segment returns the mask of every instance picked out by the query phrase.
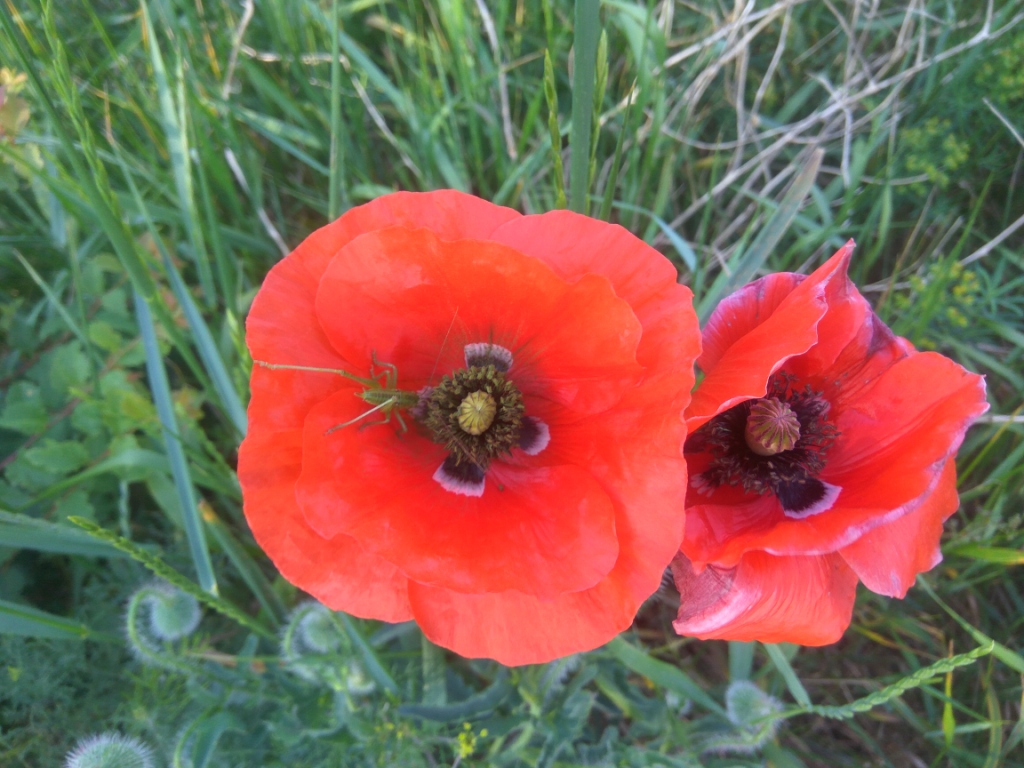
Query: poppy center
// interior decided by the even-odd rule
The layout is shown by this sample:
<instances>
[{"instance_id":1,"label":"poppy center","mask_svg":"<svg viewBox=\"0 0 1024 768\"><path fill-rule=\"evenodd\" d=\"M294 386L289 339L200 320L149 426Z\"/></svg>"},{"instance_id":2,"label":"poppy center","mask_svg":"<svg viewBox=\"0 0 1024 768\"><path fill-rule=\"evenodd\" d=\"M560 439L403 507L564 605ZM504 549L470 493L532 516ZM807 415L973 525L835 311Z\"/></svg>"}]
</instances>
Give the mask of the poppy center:
<instances>
[{"instance_id":1,"label":"poppy center","mask_svg":"<svg viewBox=\"0 0 1024 768\"><path fill-rule=\"evenodd\" d=\"M481 366L471 366L446 376L425 395L425 401L422 405L422 422L430 432L434 442L444 444L456 464L470 463L485 472L493 459L510 452L519 442L524 420L524 405L522 396L516 385L492 364Z\"/></svg>"},{"instance_id":2,"label":"poppy center","mask_svg":"<svg viewBox=\"0 0 1024 768\"><path fill-rule=\"evenodd\" d=\"M488 429L494 421L497 411L497 405L494 397L484 391L474 391L465 397L459 407L458 414L458 423L461 429L467 433L476 436L480 435Z\"/></svg>"},{"instance_id":3,"label":"poppy center","mask_svg":"<svg viewBox=\"0 0 1024 768\"><path fill-rule=\"evenodd\" d=\"M800 425L798 417L790 405L774 397L759 399L751 405L746 421L744 433L745 441L749 449L759 456L771 456L793 449L800 437Z\"/></svg>"},{"instance_id":4,"label":"poppy center","mask_svg":"<svg viewBox=\"0 0 1024 768\"><path fill-rule=\"evenodd\" d=\"M770 380L765 397L739 404L712 419L687 439L686 452L708 452L712 458L709 467L694 479L696 489L712 490L723 485L740 487L747 493L776 494L787 516L802 517L822 511L834 502L838 489L820 480L819 476L826 466L826 454L839 433L828 418L830 405L820 392L813 391L809 385L799 389L790 375L778 372Z\"/></svg>"}]
</instances>

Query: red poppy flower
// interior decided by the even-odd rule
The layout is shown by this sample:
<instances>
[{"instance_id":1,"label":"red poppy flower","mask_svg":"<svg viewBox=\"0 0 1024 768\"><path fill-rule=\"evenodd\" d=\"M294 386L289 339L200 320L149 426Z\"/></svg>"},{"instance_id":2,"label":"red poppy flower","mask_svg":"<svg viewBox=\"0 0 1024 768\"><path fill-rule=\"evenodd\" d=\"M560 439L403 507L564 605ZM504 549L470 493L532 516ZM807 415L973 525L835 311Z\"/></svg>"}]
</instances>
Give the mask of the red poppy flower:
<instances>
[{"instance_id":1,"label":"red poppy flower","mask_svg":"<svg viewBox=\"0 0 1024 768\"><path fill-rule=\"evenodd\" d=\"M690 294L665 258L621 228L565 211L525 216L460 192L392 194L352 210L312 235L271 270L249 313L246 338L254 360L248 434L240 449L239 470L247 517L257 540L286 578L334 609L392 622L415 619L430 639L465 656L495 658L507 664L535 663L598 646L628 626L641 602L653 592L682 539L685 465L681 450L699 335Z\"/></svg>"},{"instance_id":2,"label":"red poppy flower","mask_svg":"<svg viewBox=\"0 0 1024 768\"><path fill-rule=\"evenodd\" d=\"M972 419L987 409L983 379L935 352L919 352L884 326L847 276L852 240L809 277L788 273L770 274L724 299L706 325L698 366L706 373L686 414L689 436L684 449L690 471L684 544L672 567L682 604L674 626L680 633L697 637L820 645L837 641L850 622L857 579L877 593L902 598L918 574L938 564L942 522L958 508L954 455Z\"/></svg>"}]
</instances>

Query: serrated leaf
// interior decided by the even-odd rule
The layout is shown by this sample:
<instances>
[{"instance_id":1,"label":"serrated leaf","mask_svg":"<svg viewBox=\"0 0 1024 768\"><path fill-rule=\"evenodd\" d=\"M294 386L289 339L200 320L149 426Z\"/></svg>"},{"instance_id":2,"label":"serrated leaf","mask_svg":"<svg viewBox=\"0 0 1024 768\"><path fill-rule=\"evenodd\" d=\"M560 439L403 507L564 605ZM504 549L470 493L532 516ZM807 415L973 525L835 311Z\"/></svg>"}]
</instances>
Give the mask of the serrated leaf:
<instances>
[{"instance_id":1,"label":"serrated leaf","mask_svg":"<svg viewBox=\"0 0 1024 768\"><path fill-rule=\"evenodd\" d=\"M48 411L42 400L42 393L39 387L28 382L17 382L8 390L3 409L0 413L0 427L28 435L34 435L44 430L48 422Z\"/></svg>"},{"instance_id":2,"label":"serrated leaf","mask_svg":"<svg viewBox=\"0 0 1024 768\"><path fill-rule=\"evenodd\" d=\"M87 449L81 444L74 441L60 441L47 438L23 452L24 459L36 469L60 476L66 475L77 470L86 464L90 458Z\"/></svg>"}]
</instances>

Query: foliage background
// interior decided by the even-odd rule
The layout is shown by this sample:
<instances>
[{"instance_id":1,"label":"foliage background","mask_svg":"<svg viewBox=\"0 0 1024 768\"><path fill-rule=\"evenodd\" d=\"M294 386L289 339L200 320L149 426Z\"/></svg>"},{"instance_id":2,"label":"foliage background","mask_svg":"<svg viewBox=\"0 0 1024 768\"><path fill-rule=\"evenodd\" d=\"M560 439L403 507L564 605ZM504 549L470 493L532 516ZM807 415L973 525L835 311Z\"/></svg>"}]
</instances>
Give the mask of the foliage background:
<instances>
[{"instance_id":1,"label":"foliage background","mask_svg":"<svg viewBox=\"0 0 1024 768\"><path fill-rule=\"evenodd\" d=\"M153 745L159 765L558 765L987 766L1024 764L1021 719L1022 526L1024 285L1024 4L1019 0L606 0L600 4L601 45L595 66L582 60L582 80L596 80L592 159L577 130L592 105L573 101L573 4L565 0L160 0L5 1L0 19L0 467L0 765L55 765L78 738L98 730L119 730ZM572 206L618 222L667 253L708 312L718 297L761 270L810 270L851 236L859 242L853 276L894 330L987 375L993 415L971 430L959 456L962 508L948 523L941 566L903 602L860 593L853 625L840 645L812 650L698 642L674 636L670 587L649 600L632 631L605 649L541 667L508 670L451 656L421 640L418 630L293 611L301 597L278 577L246 532L232 466L243 423L249 364L241 333L248 304L269 266L330 216L390 190L455 187L530 213L552 208L565 188ZM171 643L146 634L148 571L134 559L66 522L69 516L95 522L219 595L193 634ZM848 704L952 655L985 645L985 635L999 642L996 653L955 671L919 675L914 690L855 716ZM778 706L790 712L805 698L841 708L842 720L806 714L773 721ZM574 150L590 166L588 203L568 186ZM125 607L134 593L139 615L126 629Z\"/></svg>"}]
</instances>

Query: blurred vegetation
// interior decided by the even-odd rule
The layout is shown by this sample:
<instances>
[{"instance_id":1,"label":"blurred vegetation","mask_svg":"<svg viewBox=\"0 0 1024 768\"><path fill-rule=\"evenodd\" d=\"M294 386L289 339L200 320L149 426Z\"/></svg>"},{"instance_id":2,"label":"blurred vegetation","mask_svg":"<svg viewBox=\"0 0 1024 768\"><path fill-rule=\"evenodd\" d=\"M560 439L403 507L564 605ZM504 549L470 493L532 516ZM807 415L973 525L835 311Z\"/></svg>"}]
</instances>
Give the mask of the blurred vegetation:
<instances>
[{"instance_id":1,"label":"blurred vegetation","mask_svg":"<svg viewBox=\"0 0 1024 768\"><path fill-rule=\"evenodd\" d=\"M79 738L115 730L152 746L157 765L254 765L1024 766L1021 700L1024 536L1024 365L1024 3L1020 0L781 0L766 2L604 0L596 80L589 199L568 202L620 223L667 253L708 311L724 293L764 270L809 270L852 236L858 241L854 278L897 332L987 375L993 416L971 429L959 457L962 509L947 523L944 563L902 602L861 591L853 626L839 646L807 650L699 642L674 636L670 589L651 598L630 633L597 652L518 670L457 658L428 644L413 625L384 626L331 614L308 604L277 576L246 531L233 464L244 421L248 366L242 331L246 310L267 268L331 215L392 190L455 187L530 213L559 205L571 164L573 5L567 0L144 0L140 2L8 0L0 16L0 667L0 765L56 765ZM130 556L67 522L69 516L96 522L220 597L206 606L197 630L165 638L152 615L175 593ZM985 635L1000 643L989 657L942 666L942 659L986 645ZM891 699L883 688L915 674L912 691ZM854 715L853 701L874 694L873 708Z\"/></svg>"}]
</instances>

